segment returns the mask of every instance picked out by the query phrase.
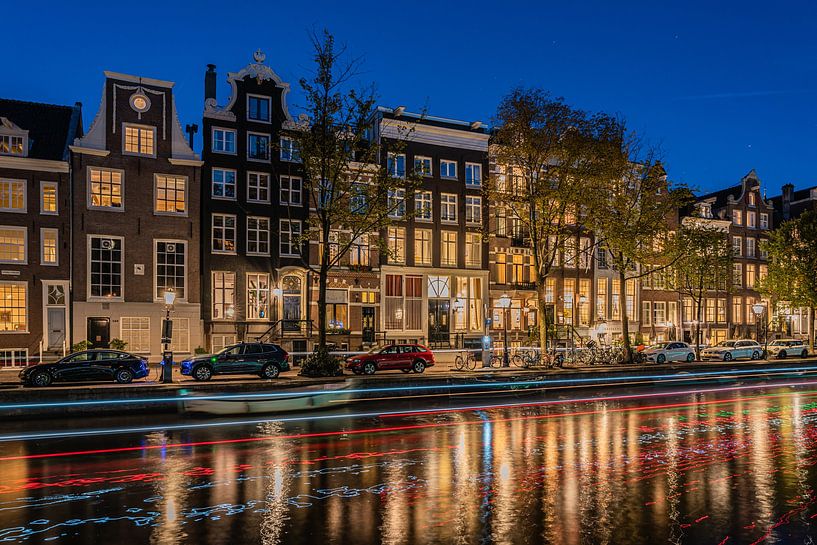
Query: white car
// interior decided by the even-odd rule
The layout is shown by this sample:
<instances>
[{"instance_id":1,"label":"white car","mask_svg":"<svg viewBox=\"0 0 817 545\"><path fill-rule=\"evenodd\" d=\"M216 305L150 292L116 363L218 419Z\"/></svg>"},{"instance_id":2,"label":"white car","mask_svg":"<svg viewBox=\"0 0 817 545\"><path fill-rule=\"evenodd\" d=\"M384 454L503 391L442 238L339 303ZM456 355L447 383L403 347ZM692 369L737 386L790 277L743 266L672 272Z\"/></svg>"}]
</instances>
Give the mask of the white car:
<instances>
[{"instance_id":1,"label":"white car","mask_svg":"<svg viewBox=\"0 0 817 545\"><path fill-rule=\"evenodd\" d=\"M685 342L673 341L671 342L659 343L646 348L643 353L648 361L660 364L672 361L680 361L693 362L695 358L695 354L693 348Z\"/></svg>"},{"instance_id":2,"label":"white car","mask_svg":"<svg viewBox=\"0 0 817 545\"><path fill-rule=\"evenodd\" d=\"M789 356L805 358L809 356L808 352L807 343L802 340L792 339L778 339L771 342L768 346L768 355L783 359Z\"/></svg>"},{"instance_id":3,"label":"white car","mask_svg":"<svg viewBox=\"0 0 817 545\"><path fill-rule=\"evenodd\" d=\"M706 348L701 354L701 360L710 360L729 361L740 358L747 358L753 360L760 359L763 354L763 348L758 342L750 339L744 339L742 340L731 340L723 341L712 347Z\"/></svg>"}]
</instances>

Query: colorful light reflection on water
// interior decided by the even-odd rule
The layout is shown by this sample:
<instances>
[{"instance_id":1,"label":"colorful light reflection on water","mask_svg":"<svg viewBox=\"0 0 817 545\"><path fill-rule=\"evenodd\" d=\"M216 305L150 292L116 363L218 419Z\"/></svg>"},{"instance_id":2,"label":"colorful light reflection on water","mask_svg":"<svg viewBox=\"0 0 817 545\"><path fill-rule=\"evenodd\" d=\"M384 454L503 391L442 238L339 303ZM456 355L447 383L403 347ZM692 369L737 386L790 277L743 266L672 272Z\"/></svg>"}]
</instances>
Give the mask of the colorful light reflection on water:
<instances>
[{"instance_id":1,"label":"colorful light reflection on water","mask_svg":"<svg viewBox=\"0 0 817 545\"><path fill-rule=\"evenodd\" d=\"M282 543L670 543L719 544L806 541L816 524L817 390L787 388L642 399L428 414L398 418L316 422L296 428L276 422L238 429L173 434L155 433L141 438L146 446L256 436L271 440L52 458L26 458L27 454L133 444L134 437L6 444L1 457L17 457L0 462L0 543L195 543L199 544ZM382 428L379 432L320 435L328 428L352 430Z\"/></svg>"}]
</instances>

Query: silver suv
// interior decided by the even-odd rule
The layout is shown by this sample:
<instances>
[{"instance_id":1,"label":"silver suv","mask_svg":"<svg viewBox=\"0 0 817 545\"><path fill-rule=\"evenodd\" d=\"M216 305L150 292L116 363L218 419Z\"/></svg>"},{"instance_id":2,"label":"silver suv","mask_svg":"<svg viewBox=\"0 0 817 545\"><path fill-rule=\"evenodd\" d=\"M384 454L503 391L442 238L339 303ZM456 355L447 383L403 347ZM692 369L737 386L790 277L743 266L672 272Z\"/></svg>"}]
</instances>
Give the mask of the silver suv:
<instances>
[{"instance_id":1,"label":"silver suv","mask_svg":"<svg viewBox=\"0 0 817 545\"><path fill-rule=\"evenodd\" d=\"M782 359L791 356L804 358L808 356L808 351L807 344L804 340L790 339L777 339L768 344L768 355Z\"/></svg>"}]
</instances>

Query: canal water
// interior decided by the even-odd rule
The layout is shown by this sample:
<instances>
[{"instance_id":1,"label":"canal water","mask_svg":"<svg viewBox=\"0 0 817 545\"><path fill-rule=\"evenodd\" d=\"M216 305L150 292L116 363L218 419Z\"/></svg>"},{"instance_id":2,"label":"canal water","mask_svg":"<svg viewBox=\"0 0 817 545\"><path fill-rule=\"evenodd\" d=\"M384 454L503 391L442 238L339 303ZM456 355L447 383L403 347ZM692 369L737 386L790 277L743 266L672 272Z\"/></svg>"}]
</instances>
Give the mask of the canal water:
<instances>
[{"instance_id":1,"label":"canal water","mask_svg":"<svg viewBox=\"0 0 817 545\"><path fill-rule=\"evenodd\" d=\"M809 543L817 533L817 382L794 386L768 385L721 391L676 393L640 390L635 398L619 390L598 401L570 401L567 393L559 403L496 407L537 401L537 397L460 400L456 403L490 407L375 417L342 416L336 411L313 421L241 424L202 420L173 421L222 426L146 433L131 432L80 438L15 441L0 443L0 543L306 544L535 543L573 544L642 543L731 544L744 543ZM131 421L98 421L99 427L128 426ZM379 402L394 412L396 402Z\"/></svg>"}]
</instances>

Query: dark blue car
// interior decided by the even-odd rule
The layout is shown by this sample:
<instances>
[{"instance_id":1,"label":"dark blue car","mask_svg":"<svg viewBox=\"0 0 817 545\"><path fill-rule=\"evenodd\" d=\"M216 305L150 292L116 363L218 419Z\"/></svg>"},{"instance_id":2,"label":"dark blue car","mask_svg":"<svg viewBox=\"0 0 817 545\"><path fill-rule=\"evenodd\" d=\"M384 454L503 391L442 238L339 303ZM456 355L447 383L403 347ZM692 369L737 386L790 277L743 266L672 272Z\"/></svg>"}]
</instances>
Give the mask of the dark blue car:
<instances>
[{"instance_id":1,"label":"dark blue car","mask_svg":"<svg viewBox=\"0 0 817 545\"><path fill-rule=\"evenodd\" d=\"M27 367L20 372L19 377L24 385L43 387L48 386L57 381L69 382L80 381L115 381L121 384L129 384L132 380L146 377L149 373L147 360L138 356L125 352L109 349L98 349L73 353L53 363L43 363Z\"/></svg>"}]
</instances>

